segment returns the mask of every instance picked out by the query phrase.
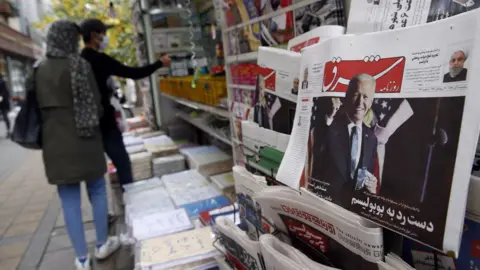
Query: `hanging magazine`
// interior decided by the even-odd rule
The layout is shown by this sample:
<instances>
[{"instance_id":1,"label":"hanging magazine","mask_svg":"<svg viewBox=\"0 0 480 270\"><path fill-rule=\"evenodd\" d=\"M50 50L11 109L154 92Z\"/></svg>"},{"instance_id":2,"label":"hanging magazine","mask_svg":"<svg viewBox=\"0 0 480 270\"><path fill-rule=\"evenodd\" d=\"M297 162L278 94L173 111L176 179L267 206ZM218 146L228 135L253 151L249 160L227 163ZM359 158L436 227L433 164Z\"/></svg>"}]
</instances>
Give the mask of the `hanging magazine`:
<instances>
[{"instance_id":1,"label":"hanging magazine","mask_svg":"<svg viewBox=\"0 0 480 270\"><path fill-rule=\"evenodd\" d=\"M378 33L335 37L302 50L301 69L308 72L306 89L300 91L291 138L276 179L294 188L304 187L318 196L334 203L392 230L437 249L458 254L466 203L467 192L478 133L479 98L478 81L480 54L479 48L480 16L477 10L428 24Z\"/></svg>"}]
</instances>

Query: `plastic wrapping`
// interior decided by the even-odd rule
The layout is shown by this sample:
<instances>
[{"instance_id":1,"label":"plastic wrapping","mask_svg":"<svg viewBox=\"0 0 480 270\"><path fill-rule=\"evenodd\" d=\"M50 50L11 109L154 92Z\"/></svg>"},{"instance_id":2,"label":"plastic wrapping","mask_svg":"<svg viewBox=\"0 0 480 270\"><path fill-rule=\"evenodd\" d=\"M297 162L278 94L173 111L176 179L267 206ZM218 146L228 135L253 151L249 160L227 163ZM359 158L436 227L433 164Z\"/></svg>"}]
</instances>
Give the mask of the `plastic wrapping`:
<instances>
[{"instance_id":1,"label":"plastic wrapping","mask_svg":"<svg viewBox=\"0 0 480 270\"><path fill-rule=\"evenodd\" d=\"M233 164L232 157L223 152L218 148L214 146L201 146L199 147L195 147L183 149L180 150L181 153L186 156L188 165L190 169L197 169L201 174L206 175L213 175L221 173L230 171Z\"/></svg>"},{"instance_id":2,"label":"plastic wrapping","mask_svg":"<svg viewBox=\"0 0 480 270\"><path fill-rule=\"evenodd\" d=\"M153 178L148 179L131 183L129 184L123 185L124 191L125 189L125 194L131 194L145 190L153 189L157 187L161 187L164 185L162 180L161 179L157 177L153 177Z\"/></svg>"},{"instance_id":3,"label":"plastic wrapping","mask_svg":"<svg viewBox=\"0 0 480 270\"><path fill-rule=\"evenodd\" d=\"M152 158L152 154L147 152L142 152L130 155L132 170L134 181L142 180L145 179L152 178L152 164L151 162Z\"/></svg>"},{"instance_id":4,"label":"plastic wrapping","mask_svg":"<svg viewBox=\"0 0 480 270\"><path fill-rule=\"evenodd\" d=\"M132 236L137 240L143 240L157 237L191 229L194 227L187 214L184 208L172 210L169 211L153 213L146 215L137 217L132 220Z\"/></svg>"},{"instance_id":5,"label":"plastic wrapping","mask_svg":"<svg viewBox=\"0 0 480 270\"><path fill-rule=\"evenodd\" d=\"M123 141L126 148L127 147L137 145L141 145L143 144L143 140L140 138L139 138L132 136L128 135L123 137Z\"/></svg>"}]
</instances>

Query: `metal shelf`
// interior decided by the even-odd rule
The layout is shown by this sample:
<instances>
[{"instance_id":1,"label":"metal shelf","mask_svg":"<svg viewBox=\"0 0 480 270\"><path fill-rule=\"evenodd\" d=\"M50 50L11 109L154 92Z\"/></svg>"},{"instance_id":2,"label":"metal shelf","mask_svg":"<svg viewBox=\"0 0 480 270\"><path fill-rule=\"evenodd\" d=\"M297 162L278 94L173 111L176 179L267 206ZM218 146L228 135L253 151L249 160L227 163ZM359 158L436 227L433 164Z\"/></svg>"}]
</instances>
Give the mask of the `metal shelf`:
<instances>
[{"instance_id":1,"label":"metal shelf","mask_svg":"<svg viewBox=\"0 0 480 270\"><path fill-rule=\"evenodd\" d=\"M228 88L237 89L241 89L252 90L252 91L256 90L256 86L254 85L248 85L232 84L228 84L227 86Z\"/></svg>"},{"instance_id":2,"label":"metal shelf","mask_svg":"<svg viewBox=\"0 0 480 270\"><path fill-rule=\"evenodd\" d=\"M177 112L176 115L178 117L198 128L217 139L225 143L230 145L232 144L231 140L223 135L218 133L215 129L209 126L205 123L201 117L196 118L192 118L188 113L181 112Z\"/></svg>"},{"instance_id":3,"label":"metal shelf","mask_svg":"<svg viewBox=\"0 0 480 270\"><path fill-rule=\"evenodd\" d=\"M258 52L248 52L250 53L239 54L237 55L227 56L225 60L226 64L236 63L243 62L256 61L258 57Z\"/></svg>"},{"instance_id":4,"label":"metal shelf","mask_svg":"<svg viewBox=\"0 0 480 270\"><path fill-rule=\"evenodd\" d=\"M230 114L228 110L212 106L191 101L178 97L163 93L160 94L164 97L165 97L185 106L198 110L200 110L214 114L223 117L230 119Z\"/></svg>"},{"instance_id":5,"label":"metal shelf","mask_svg":"<svg viewBox=\"0 0 480 270\"><path fill-rule=\"evenodd\" d=\"M191 47L187 46L183 47L171 48L163 48L157 49L156 48L155 53L168 53L183 52L187 52L191 51ZM196 50L194 51L200 51L203 49L198 47L194 49Z\"/></svg>"},{"instance_id":6,"label":"metal shelf","mask_svg":"<svg viewBox=\"0 0 480 270\"><path fill-rule=\"evenodd\" d=\"M169 28L163 27L159 27L157 28L153 28L153 33L171 33L186 32L190 32L190 28L188 27L175 27ZM196 32L200 32L201 30L200 28L196 27L192 29Z\"/></svg>"}]
</instances>

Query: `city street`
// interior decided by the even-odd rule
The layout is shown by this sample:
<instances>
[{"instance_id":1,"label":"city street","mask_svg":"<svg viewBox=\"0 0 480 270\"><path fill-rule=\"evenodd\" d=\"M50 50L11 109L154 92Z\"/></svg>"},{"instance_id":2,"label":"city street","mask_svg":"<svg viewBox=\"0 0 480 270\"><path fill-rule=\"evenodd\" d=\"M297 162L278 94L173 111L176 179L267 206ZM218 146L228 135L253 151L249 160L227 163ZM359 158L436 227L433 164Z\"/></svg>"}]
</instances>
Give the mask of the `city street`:
<instances>
[{"instance_id":1,"label":"city street","mask_svg":"<svg viewBox=\"0 0 480 270\"><path fill-rule=\"evenodd\" d=\"M65 229L59 200L57 196L55 187L48 184L45 175L40 151L30 151L20 147L4 137L5 131L4 123L0 121L0 270L32 270L36 269L47 270L66 270L75 269L73 263L75 256ZM129 249L125 248L101 264L94 263L93 269L129 269L133 269L128 260L131 254L125 252ZM83 190L82 204L83 219L85 226L87 240L92 247L95 242L95 233L92 218L91 208L86 195ZM114 226L112 233L116 231Z\"/></svg>"}]
</instances>

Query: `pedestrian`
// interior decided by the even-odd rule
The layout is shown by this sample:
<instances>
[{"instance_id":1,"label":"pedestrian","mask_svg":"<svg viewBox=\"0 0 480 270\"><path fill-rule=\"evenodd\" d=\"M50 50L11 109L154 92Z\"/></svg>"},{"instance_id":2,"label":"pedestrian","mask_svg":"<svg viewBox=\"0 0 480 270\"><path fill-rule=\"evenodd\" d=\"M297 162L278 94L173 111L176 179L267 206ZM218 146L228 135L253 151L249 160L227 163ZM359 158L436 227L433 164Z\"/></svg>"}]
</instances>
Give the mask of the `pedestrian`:
<instances>
[{"instance_id":1,"label":"pedestrian","mask_svg":"<svg viewBox=\"0 0 480 270\"><path fill-rule=\"evenodd\" d=\"M8 117L8 114L11 108L10 101L10 94L3 76L4 75L0 73L0 115L1 115L6 126L6 137L9 138L11 134L11 132L10 134L11 128L10 121Z\"/></svg>"},{"instance_id":2,"label":"pedestrian","mask_svg":"<svg viewBox=\"0 0 480 270\"><path fill-rule=\"evenodd\" d=\"M61 202L68 234L76 254L75 265L78 270L90 270L90 257L88 253L82 219L81 202L81 182L85 182L92 207L97 241L94 254L97 259L105 259L121 246L118 237L108 235L108 226L107 215L108 211L106 185L104 177L106 166L99 123L101 111L100 97L94 75L88 62L81 58L78 53L80 38L79 28L75 23L60 19L52 24L47 35L47 47L46 58L39 63L35 73L34 80L27 80L27 83L33 83L37 95L42 121L42 146L46 175L50 184L56 185Z\"/></svg>"},{"instance_id":3,"label":"pedestrian","mask_svg":"<svg viewBox=\"0 0 480 270\"><path fill-rule=\"evenodd\" d=\"M146 77L152 74L159 68L168 66L170 62L170 58L166 55L162 56L160 60L151 65L140 67L128 67L113 58L102 52L108 46L108 37L106 34L108 28L101 20L95 19L87 19L81 23L81 29L85 46L80 55L91 64L95 75L101 96L103 110L104 114L100 121L100 125L103 137L104 149L108 156L112 161L117 170L118 179L121 185L132 183L133 181L130 158L125 148L122 135L117 125L115 117L115 110L110 101L113 93L113 89L107 86L107 82L110 76L115 76L124 78L139 79Z\"/></svg>"}]
</instances>

